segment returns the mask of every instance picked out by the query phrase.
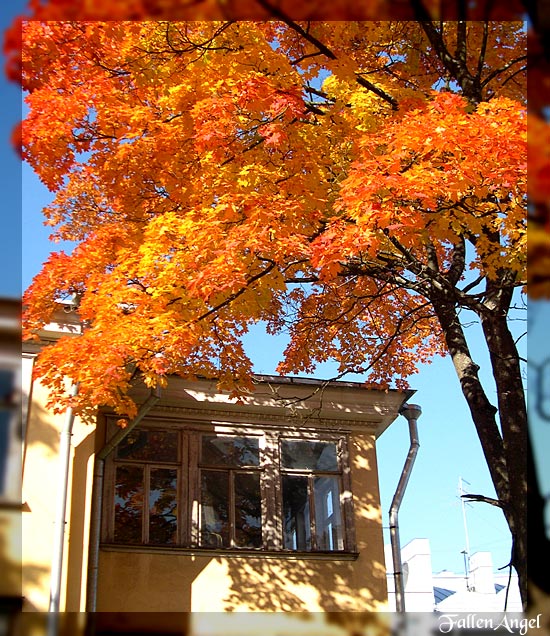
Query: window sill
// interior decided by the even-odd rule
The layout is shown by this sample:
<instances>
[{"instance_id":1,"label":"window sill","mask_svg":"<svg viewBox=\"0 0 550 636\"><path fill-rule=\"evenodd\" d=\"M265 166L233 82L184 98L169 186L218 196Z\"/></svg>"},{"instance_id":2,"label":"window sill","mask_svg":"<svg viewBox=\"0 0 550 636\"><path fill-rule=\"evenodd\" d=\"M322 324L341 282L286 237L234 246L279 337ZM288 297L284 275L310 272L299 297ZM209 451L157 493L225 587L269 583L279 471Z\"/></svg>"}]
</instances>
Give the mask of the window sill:
<instances>
[{"instance_id":1,"label":"window sill","mask_svg":"<svg viewBox=\"0 0 550 636\"><path fill-rule=\"evenodd\" d=\"M13 510L21 512L22 511L29 511L28 504L22 502L15 499L11 499L6 497L0 497L0 510Z\"/></svg>"},{"instance_id":2,"label":"window sill","mask_svg":"<svg viewBox=\"0 0 550 636\"><path fill-rule=\"evenodd\" d=\"M359 557L359 552L337 551L324 552L277 550L251 549L234 549L218 550L206 548L169 547L165 546L141 545L102 544L99 549L110 552L138 552L160 554L177 554L198 557L202 556L235 558L248 557L255 557L276 559L301 560L355 561Z\"/></svg>"}]
</instances>

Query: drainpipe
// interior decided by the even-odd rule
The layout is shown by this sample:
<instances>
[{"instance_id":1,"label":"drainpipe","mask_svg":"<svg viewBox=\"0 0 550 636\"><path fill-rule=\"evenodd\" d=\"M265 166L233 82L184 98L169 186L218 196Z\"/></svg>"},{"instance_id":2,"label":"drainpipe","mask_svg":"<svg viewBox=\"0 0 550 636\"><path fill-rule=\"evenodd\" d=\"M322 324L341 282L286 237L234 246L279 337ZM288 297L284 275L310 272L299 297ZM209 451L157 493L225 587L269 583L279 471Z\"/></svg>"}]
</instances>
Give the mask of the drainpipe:
<instances>
[{"instance_id":1,"label":"drainpipe","mask_svg":"<svg viewBox=\"0 0 550 636\"><path fill-rule=\"evenodd\" d=\"M410 445L406 460L390 508L390 534L395 586L396 611L400 613L405 613L405 598L398 522L398 513L413 466L419 446L417 426L417 420L420 416L422 412L420 406L411 404L405 404L400 408L399 413L405 417L409 423Z\"/></svg>"},{"instance_id":2,"label":"drainpipe","mask_svg":"<svg viewBox=\"0 0 550 636\"><path fill-rule=\"evenodd\" d=\"M160 399L160 387L155 387L147 399L140 408L135 418L125 428L118 431L95 456L92 493L92 504L91 509L88 566L86 603L86 612L96 612L99 560L99 550L101 531L101 521L103 502L103 487L105 464L105 460L116 447L139 423Z\"/></svg>"},{"instance_id":3,"label":"drainpipe","mask_svg":"<svg viewBox=\"0 0 550 636\"><path fill-rule=\"evenodd\" d=\"M66 519L66 514L72 431L75 417L72 407L67 407L65 419L60 435L59 451L60 463L59 487L54 524L54 545L52 558L50 585L49 613L59 613L62 572ZM70 391L71 398L78 394L78 384L73 384Z\"/></svg>"}]
</instances>

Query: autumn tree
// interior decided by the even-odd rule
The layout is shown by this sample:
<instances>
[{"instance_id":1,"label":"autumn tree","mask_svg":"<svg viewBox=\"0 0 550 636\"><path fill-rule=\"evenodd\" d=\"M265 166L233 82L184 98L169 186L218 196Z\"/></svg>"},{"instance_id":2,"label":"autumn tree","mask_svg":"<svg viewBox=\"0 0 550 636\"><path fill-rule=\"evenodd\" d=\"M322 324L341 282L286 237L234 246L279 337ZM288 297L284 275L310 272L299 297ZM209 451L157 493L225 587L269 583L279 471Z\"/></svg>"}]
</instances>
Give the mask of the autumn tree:
<instances>
[{"instance_id":1,"label":"autumn tree","mask_svg":"<svg viewBox=\"0 0 550 636\"><path fill-rule=\"evenodd\" d=\"M513 561L526 599L526 412L518 348L509 326L509 313L525 284L526 144L525 81L525 32L522 23L476 22L297 22L279 14L274 22L27 22L23 32L23 81L29 112L22 129L23 155L56 198L44 213L57 238L78 242L73 254L53 253L26 293L25 333L31 335L50 319L59 299L78 293L85 332L43 350L36 369L51 390L51 404L60 410L71 402L79 413L92 418L96 407L107 404L125 418L137 412L128 392L137 374L149 385L163 384L169 375L212 377L236 395L251 387L252 367L241 340L251 325L263 320L272 334L287 330L291 340L279 367L281 373L312 372L319 361L336 360L340 374L361 373L370 384L403 387L420 363L439 353L451 356L486 458L498 498L479 497L502 508L513 537ZM461 319L465 311L479 319L491 363L497 399L494 405L478 376L479 368ZM65 392L65 377L80 385L78 396L71 399Z\"/></svg>"}]
</instances>

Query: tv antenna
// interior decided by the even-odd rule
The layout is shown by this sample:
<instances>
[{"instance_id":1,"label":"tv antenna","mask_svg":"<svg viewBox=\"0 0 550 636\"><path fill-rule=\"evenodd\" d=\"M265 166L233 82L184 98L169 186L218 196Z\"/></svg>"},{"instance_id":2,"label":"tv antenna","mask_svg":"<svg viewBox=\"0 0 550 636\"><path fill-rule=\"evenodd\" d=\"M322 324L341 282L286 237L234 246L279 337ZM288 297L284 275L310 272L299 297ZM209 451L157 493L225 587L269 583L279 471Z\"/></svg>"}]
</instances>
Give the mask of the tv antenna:
<instances>
[{"instance_id":1,"label":"tv antenna","mask_svg":"<svg viewBox=\"0 0 550 636\"><path fill-rule=\"evenodd\" d=\"M466 504L463 496L465 493L463 484L465 483L471 485L467 480L464 480L460 475L458 487L459 491L459 496L461 504L465 538L465 549L461 552L464 556L464 562L466 585L468 591L472 590L471 589L469 580L470 576L470 549L469 536L466 513Z\"/></svg>"}]
</instances>

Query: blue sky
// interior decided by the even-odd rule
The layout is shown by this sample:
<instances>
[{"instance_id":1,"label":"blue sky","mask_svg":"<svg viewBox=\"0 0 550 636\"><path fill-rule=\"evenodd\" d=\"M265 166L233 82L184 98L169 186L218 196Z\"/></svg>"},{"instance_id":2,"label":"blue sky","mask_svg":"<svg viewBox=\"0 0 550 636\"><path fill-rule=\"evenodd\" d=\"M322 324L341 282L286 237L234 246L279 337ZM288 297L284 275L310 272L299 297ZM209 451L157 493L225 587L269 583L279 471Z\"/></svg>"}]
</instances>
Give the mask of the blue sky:
<instances>
[{"instance_id":1,"label":"blue sky","mask_svg":"<svg viewBox=\"0 0 550 636\"><path fill-rule=\"evenodd\" d=\"M19 161L9 142L10 135L14 125L20 118L21 109L20 90L15 84L6 82L2 69L0 77L0 102L2 106L0 121L0 133L2 142L0 146L2 169L0 173L2 197L0 208L2 215L2 231L0 235L0 271L4 274L0 279L0 295L14 297L19 296L21 287L21 271L19 265L21 261L21 188L17 186L21 181L21 169ZM21 0L0 4L0 29L2 34L14 15L23 4Z\"/></svg>"},{"instance_id":2,"label":"blue sky","mask_svg":"<svg viewBox=\"0 0 550 636\"><path fill-rule=\"evenodd\" d=\"M450 359L437 358L431 365L423 365L409 383L417 392L411 401L422 406L423 413L418 423L420 448L402 505L399 519L402 546L415 537L426 537L431 541L433 571L447 569L462 573L464 565L462 550L466 547L461 508L458 496L458 483L460 476L469 483L467 491L494 497L494 492L479 442ZM1 280L0 295L16 296L28 285L51 250L61 248L48 242L50 230L43 226L41 210L52 197L27 166L20 167L18 160L6 141L11 127L20 115L20 96L17 88L0 81L3 103L9 103L8 116L1 118L3 177L5 181L3 204L5 232L2 237L2 271L12 273ZM468 504L466 511L471 552L492 551L494 568L504 567L509 562L511 542L505 521L499 510L485 504ZM401 416L383 435L377 444L384 526L388 526L388 511L409 446L408 424ZM268 336L259 328L247 336L246 345L253 354L256 373L273 373L286 343L285 338ZM543 306L534 317L534 326L540 333L550 314ZM314 377L326 379L336 374L334 366L327 364L319 368ZM548 424L537 427L537 439L542 440L541 449L550 439ZM486 358L480 357L481 375L490 387L490 371ZM474 338L473 351L480 351L482 343L475 325L468 329ZM1 7L2 26L7 12L14 13L24 3L14 2L9 8ZM22 258L23 265L20 277L17 268L12 265ZM22 210L22 240L17 213ZM12 187L21 180L22 190ZM489 389L489 398L494 399L494 391ZM545 492L550 491L550 484L546 481Z\"/></svg>"}]
</instances>

